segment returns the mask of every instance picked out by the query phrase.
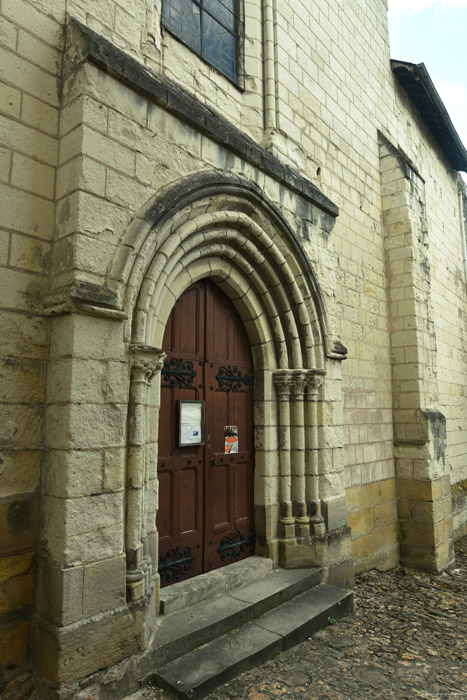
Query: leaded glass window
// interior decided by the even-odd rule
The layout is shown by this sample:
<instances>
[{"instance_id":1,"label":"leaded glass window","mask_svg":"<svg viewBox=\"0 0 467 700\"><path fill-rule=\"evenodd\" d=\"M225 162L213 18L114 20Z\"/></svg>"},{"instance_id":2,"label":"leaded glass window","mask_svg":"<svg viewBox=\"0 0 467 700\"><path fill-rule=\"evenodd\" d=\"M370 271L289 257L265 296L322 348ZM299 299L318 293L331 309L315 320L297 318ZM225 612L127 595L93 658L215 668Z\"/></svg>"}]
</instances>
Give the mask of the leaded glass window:
<instances>
[{"instance_id":1,"label":"leaded glass window","mask_svg":"<svg viewBox=\"0 0 467 700\"><path fill-rule=\"evenodd\" d=\"M238 7L239 0L163 0L162 24L173 34L233 82L238 83L238 44L239 30Z\"/></svg>"}]
</instances>

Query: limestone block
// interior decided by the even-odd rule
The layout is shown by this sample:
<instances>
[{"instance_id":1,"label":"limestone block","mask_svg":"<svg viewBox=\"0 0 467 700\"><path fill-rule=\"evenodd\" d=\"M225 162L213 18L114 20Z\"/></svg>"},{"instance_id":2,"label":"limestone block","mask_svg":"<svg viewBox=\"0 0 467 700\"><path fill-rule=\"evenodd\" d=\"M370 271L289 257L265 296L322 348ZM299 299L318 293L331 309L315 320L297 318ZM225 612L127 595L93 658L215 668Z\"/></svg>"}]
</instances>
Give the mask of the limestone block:
<instances>
[{"instance_id":1,"label":"limestone block","mask_svg":"<svg viewBox=\"0 0 467 700\"><path fill-rule=\"evenodd\" d=\"M59 75L61 67L61 54L57 49L30 35L30 33L19 29L17 51L19 54L48 72L57 76Z\"/></svg>"},{"instance_id":2,"label":"limestone block","mask_svg":"<svg viewBox=\"0 0 467 700\"><path fill-rule=\"evenodd\" d=\"M21 268L28 271L44 273L49 269L50 261L50 244L47 242L28 237L13 234L11 240L10 263L15 267Z\"/></svg>"},{"instance_id":3,"label":"limestone block","mask_svg":"<svg viewBox=\"0 0 467 700\"><path fill-rule=\"evenodd\" d=\"M87 533L91 530L96 530L123 523L123 492L116 493L103 494L64 499L48 495L44 499L44 532L47 537L54 537L70 538ZM86 562L103 558L98 555L91 559L88 552Z\"/></svg>"},{"instance_id":4,"label":"limestone block","mask_svg":"<svg viewBox=\"0 0 467 700\"><path fill-rule=\"evenodd\" d=\"M125 448L109 448L105 450L104 459L103 490L106 491L115 492L123 489L125 474Z\"/></svg>"},{"instance_id":5,"label":"limestone block","mask_svg":"<svg viewBox=\"0 0 467 700\"><path fill-rule=\"evenodd\" d=\"M115 402L125 402L128 396L129 376L129 368L127 363L121 362L106 362L99 360L82 360L78 359L70 360L59 359L49 364L47 397L50 402L69 402L67 401L100 403Z\"/></svg>"},{"instance_id":6,"label":"limestone block","mask_svg":"<svg viewBox=\"0 0 467 700\"><path fill-rule=\"evenodd\" d=\"M0 98L2 107L1 108L2 113L8 116L19 117L21 108L21 92L13 87L0 82Z\"/></svg>"},{"instance_id":7,"label":"limestone block","mask_svg":"<svg viewBox=\"0 0 467 700\"><path fill-rule=\"evenodd\" d=\"M1 403L41 403L44 397L45 363L43 360L23 359L8 358L0 359L0 385L2 386Z\"/></svg>"},{"instance_id":8,"label":"limestone block","mask_svg":"<svg viewBox=\"0 0 467 700\"><path fill-rule=\"evenodd\" d=\"M99 493L105 490L120 490L118 489L105 489L103 483L103 450L63 450L50 450L46 457L43 472L43 482L44 494L55 496L59 498L75 498L83 496L89 496L94 493Z\"/></svg>"},{"instance_id":9,"label":"limestone block","mask_svg":"<svg viewBox=\"0 0 467 700\"><path fill-rule=\"evenodd\" d=\"M40 131L44 131L52 137L56 137L58 133L59 111L55 106L49 105L23 92L22 110L21 115L22 121Z\"/></svg>"},{"instance_id":10,"label":"limestone block","mask_svg":"<svg viewBox=\"0 0 467 700\"><path fill-rule=\"evenodd\" d=\"M33 549L37 546L39 533L39 499L37 495L33 494L27 494L20 497L18 495L0 500L0 532L2 532L2 537L0 540L0 555L10 554L12 552L18 552Z\"/></svg>"},{"instance_id":11,"label":"limestone block","mask_svg":"<svg viewBox=\"0 0 467 700\"><path fill-rule=\"evenodd\" d=\"M86 88L89 97L95 99L98 104L103 104L123 114L138 124L145 126L147 121L147 115L148 103L146 98L136 93L132 89L95 66L87 64L82 70L83 80L85 80Z\"/></svg>"},{"instance_id":12,"label":"limestone block","mask_svg":"<svg viewBox=\"0 0 467 700\"><path fill-rule=\"evenodd\" d=\"M84 125L82 128L82 152L100 162L113 168L117 168L121 171L133 176L135 171L135 153L130 149L124 146L120 143Z\"/></svg>"},{"instance_id":13,"label":"limestone block","mask_svg":"<svg viewBox=\"0 0 467 700\"><path fill-rule=\"evenodd\" d=\"M201 154L203 161L213 165L218 168L226 169L226 151L222 146L202 134L201 149Z\"/></svg>"},{"instance_id":14,"label":"limestone block","mask_svg":"<svg viewBox=\"0 0 467 700\"><path fill-rule=\"evenodd\" d=\"M105 611L122 605L125 601L126 579L126 566L125 555L120 556L91 563L84 566L83 611L83 615L92 615L96 613Z\"/></svg>"},{"instance_id":15,"label":"limestone block","mask_svg":"<svg viewBox=\"0 0 467 700\"><path fill-rule=\"evenodd\" d=\"M58 107L59 102L57 81L56 77L36 66L31 66L33 65L16 54L1 48L0 49L0 77L10 81L19 88L43 100L50 105Z\"/></svg>"},{"instance_id":16,"label":"limestone block","mask_svg":"<svg viewBox=\"0 0 467 700\"><path fill-rule=\"evenodd\" d=\"M90 316L75 314L68 316L54 318L51 325L51 346L54 350L55 357L71 355L91 359L100 359L119 360L124 358L126 349L123 343L123 329L120 323Z\"/></svg>"},{"instance_id":17,"label":"limestone block","mask_svg":"<svg viewBox=\"0 0 467 700\"><path fill-rule=\"evenodd\" d=\"M0 313L0 324L2 328L2 332L0 335L0 354L5 356L27 358L47 359L48 353L48 330L49 322L46 318L39 316L27 316L22 313L17 313L12 311L8 312L4 311Z\"/></svg>"},{"instance_id":18,"label":"limestone block","mask_svg":"<svg viewBox=\"0 0 467 700\"><path fill-rule=\"evenodd\" d=\"M152 155L151 151L153 150L155 144L151 140L152 135L145 125L141 125L131 120L119 111L112 110L108 110L108 133L110 137L119 141L132 150L142 152L148 155ZM164 115L160 120L164 120Z\"/></svg>"},{"instance_id":19,"label":"limestone block","mask_svg":"<svg viewBox=\"0 0 467 700\"><path fill-rule=\"evenodd\" d=\"M123 548L124 531L122 523L118 520L115 524L91 530L65 539L52 533L47 540L47 551L51 558L60 566L74 566L80 563L88 563L99 558L108 558L119 555Z\"/></svg>"},{"instance_id":20,"label":"limestone block","mask_svg":"<svg viewBox=\"0 0 467 700\"><path fill-rule=\"evenodd\" d=\"M76 189L82 189L99 196L105 196L105 186L106 170L105 166L88 158L79 156L75 156L59 168L57 172L57 200Z\"/></svg>"},{"instance_id":21,"label":"limestone block","mask_svg":"<svg viewBox=\"0 0 467 700\"><path fill-rule=\"evenodd\" d=\"M55 6L53 14L51 11L51 1L46 4L47 12L44 12L44 6L40 9L32 4L32 6L23 0L5 0L4 7L2 4L2 12L7 18L19 26L30 28L32 32L53 46L61 47L63 42L63 28L59 22L63 22L64 18L64 11L63 4L57 6L57 0L52 0Z\"/></svg>"},{"instance_id":22,"label":"limestone block","mask_svg":"<svg viewBox=\"0 0 467 700\"><path fill-rule=\"evenodd\" d=\"M29 406L21 404L4 404L2 408L2 420L0 423L0 449L22 449L20 450L30 449L35 450L41 447L42 438L41 434L42 426L42 409L40 404Z\"/></svg>"},{"instance_id":23,"label":"limestone block","mask_svg":"<svg viewBox=\"0 0 467 700\"><path fill-rule=\"evenodd\" d=\"M2 450L0 456L0 498L4 498L16 495L30 493L34 492L39 487L41 472L41 460L42 456L41 451L20 450L14 451Z\"/></svg>"},{"instance_id":24,"label":"limestone block","mask_svg":"<svg viewBox=\"0 0 467 700\"><path fill-rule=\"evenodd\" d=\"M29 235L48 240L51 239L54 228L54 208L53 203L35 195L10 188L0 183L0 203L3 213L3 226ZM0 133L2 133L2 126L0 117Z\"/></svg>"},{"instance_id":25,"label":"limestone block","mask_svg":"<svg viewBox=\"0 0 467 700\"><path fill-rule=\"evenodd\" d=\"M0 38L2 45L11 50L14 51L16 50L17 38L17 26L13 23L2 17L0 20Z\"/></svg>"},{"instance_id":26,"label":"limestone block","mask_svg":"<svg viewBox=\"0 0 467 700\"><path fill-rule=\"evenodd\" d=\"M46 415L45 442L48 447L55 449L83 449L116 446L125 445L126 437L125 431L126 427L127 409L126 405L120 404L85 405L73 404L66 406L48 405Z\"/></svg>"},{"instance_id":27,"label":"limestone block","mask_svg":"<svg viewBox=\"0 0 467 700\"><path fill-rule=\"evenodd\" d=\"M8 182L10 176L10 172L11 162L12 155L10 150L5 148L0 148L0 180ZM2 264L6 265L8 260L8 236L7 232L2 232L2 241L4 244L4 251L1 258Z\"/></svg>"},{"instance_id":28,"label":"limestone block","mask_svg":"<svg viewBox=\"0 0 467 700\"><path fill-rule=\"evenodd\" d=\"M334 498L328 498L322 502L323 516L325 519L327 526L327 530L333 530L347 526L347 506L345 495Z\"/></svg>"},{"instance_id":29,"label":"limestone block","mask_svg":"<svg viewBox=\"0 0 467 700\"><path fill-rule=\"evenodd\" d=\"M126 177L120 173L109 170L107 174L107 180L106 195L108 199L114 203L137 212L153 194L153 190L136 181L135 179Z\"/></svg>"},{"instance_id":30,"label":"limestone block","mask_svg":"<svg viewBox=\"0 0 467 700\"><path fill-rule=\"evenodd\" d=\"M38 573L37 604L38 614L60 627L81 619L83 615L83 566L73 566L62 569L42 560L40 564Z\"/></svg>"},{"instance_id":31,"label":"limestone block","mask_svg":"<svg viewBox=\"0 0 467 700\"><path fill-rule=\"evenodd\" d=\"M61 237L78 232L90 236L98 235L98 240L114 244L118 242L119 236L128 221L129 213L124 209L91 194L79 191L72 194L59 202L57 209L57 232Z\"/></svg>"}]
</instances>

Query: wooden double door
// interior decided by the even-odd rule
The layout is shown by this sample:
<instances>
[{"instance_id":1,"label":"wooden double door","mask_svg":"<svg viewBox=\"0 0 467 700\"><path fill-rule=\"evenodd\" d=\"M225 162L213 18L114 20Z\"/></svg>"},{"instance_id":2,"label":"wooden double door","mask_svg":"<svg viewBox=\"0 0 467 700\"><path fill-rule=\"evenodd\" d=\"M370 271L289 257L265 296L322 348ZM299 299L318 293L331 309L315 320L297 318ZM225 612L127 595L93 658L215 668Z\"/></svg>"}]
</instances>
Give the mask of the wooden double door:
<instances>
[{"instance_id":1,"label":"wooden double door","mask_svg":"<svg viewBox=\"0 0 467 700\"><path fill-rule=\"evenodd\" d=\"M159 538L159 570L162 586L212 570L254 554L254 500L253 387L253 367L248 339L238 314L228 298L211 281L203 280L188 289L175 304L165 331L163 347L167 355L161 375L161 400L158 455L159 503L157 519Z\"/></svg>"}]
</instances>

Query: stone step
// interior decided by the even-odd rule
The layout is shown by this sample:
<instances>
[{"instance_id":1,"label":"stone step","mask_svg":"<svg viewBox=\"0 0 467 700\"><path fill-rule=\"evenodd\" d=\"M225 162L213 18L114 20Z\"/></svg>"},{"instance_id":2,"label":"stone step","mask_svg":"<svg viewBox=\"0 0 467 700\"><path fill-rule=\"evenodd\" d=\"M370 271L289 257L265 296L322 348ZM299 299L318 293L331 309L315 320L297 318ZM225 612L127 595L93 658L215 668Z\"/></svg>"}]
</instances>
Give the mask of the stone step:
<instances>
[{"instance_id":1,"label":"stone step","mask_svg":"<svg viewBox=\"0 0 467 700\"><path fill-rule=\"evenodd\" d=\"M273 571L273 562L269 559L257 556L253 556L244 560L232 563L228 566L182 581L160 590L160 614L167 615L175 611L179 611L215 597L233 589L252 582L269 574Z\"/></svg>"},{"instance_id":2,"label":"stone step","mask_svg":"<svg viewBox=\"0 0 467 700\"><path fill-rule=\"evenodd\" d=\"M164 616L159 617L155 639L160 640L153 650L153 656L158 665L162 665L260 616L296 596L318 585L322 581L323 569L276 570L255 581L236 588L232 588L221 595Z\"/></svg>"},{"instance_id":3,"label":"stone step","mask_svg":"<svg viewBox=\"0 0 467 700\"><path fill-rule=\"evenodd\" d=\"M284 602L278 607L268 612L232 631L228 632L189 652L160 668L153 677L157 684L175 693L178 697L196 700L241 673L271 658L281 651L289 648L302 641L327 624L330 618L338 618L352 609L353 595L351 591L324 584L320 585Z\"/></svg>"}]
</instances>

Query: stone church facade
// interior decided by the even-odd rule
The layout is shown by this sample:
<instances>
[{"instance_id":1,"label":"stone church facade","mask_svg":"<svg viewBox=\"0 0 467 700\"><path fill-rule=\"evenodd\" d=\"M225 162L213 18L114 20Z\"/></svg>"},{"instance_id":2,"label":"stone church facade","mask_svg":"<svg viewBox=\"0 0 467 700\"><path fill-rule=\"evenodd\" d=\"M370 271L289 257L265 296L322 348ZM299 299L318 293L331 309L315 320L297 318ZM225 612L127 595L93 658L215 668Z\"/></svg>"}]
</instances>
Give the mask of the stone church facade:
<instances>
[{"instance_id":1,"label":"stone church facade","mask_svg":"<svg viewBox=\"0 0 467 700\"><path fill-rule=\"evenodd\" d=\"M177 374L169 359L167 329L189 291L209 284L247 338L252 365L250 373L252 454L251 501L255 553L284 568L322 566L333 584L351 587L355 572L404 564L440 572L454 564L453 539L467 533L467 485L465 189L457 171L467 171L467 155L424 67L390 60L385 0L315 1L101 0L0 0L1 381L0 466L0 660L3 686L25 667L33 669L44 697L88 697L87 683L126 675L128 688L142 676L140 663L156 635L160 588L167 580L167 560L185 547L180 537L160 559L163 463L158 452L166 422L159 425L164 384L179 387L167 419L175 436L196 373L191 355ZM246 382L231 356L217 388L233 392ZM243 549L244 535L233 525L219 546ZM213 407L207 382L201 405ZM241 468L230 477L242 493ZM243 424L235 404L229 422ZM210 436L197 449L205 456Z\"/></svg>"}]
</instances>

